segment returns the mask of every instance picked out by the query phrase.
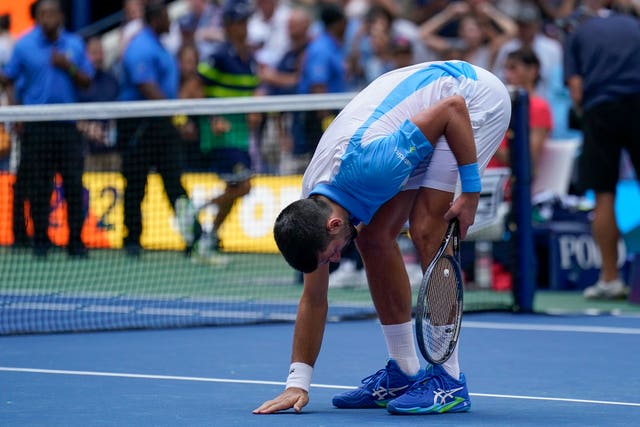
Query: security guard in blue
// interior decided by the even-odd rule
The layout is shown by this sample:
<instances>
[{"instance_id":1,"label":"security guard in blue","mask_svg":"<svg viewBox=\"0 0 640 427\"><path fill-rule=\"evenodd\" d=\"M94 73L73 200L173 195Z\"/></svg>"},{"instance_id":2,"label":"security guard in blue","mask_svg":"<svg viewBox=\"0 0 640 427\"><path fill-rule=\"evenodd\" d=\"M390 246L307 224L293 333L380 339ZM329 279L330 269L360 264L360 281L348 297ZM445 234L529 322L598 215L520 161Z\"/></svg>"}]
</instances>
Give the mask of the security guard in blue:
<instances>
[{"instance_id":1,"label":"security guard in blue","mask_svg":"<svg viewBox=\"0 0 640 427\"><path fill-rule=\"evenodd\" d=\"M26 122L22 136L21 157L21 168L25 168L24 174L26 194L30 202L34 228L33 252L36 257L45 257L51 244L48 237L50 206L54 175L57 171L61 174L67 209L69 231L68 254L74 257L84 257L88 254L80 236L84 220L82 176L84 160L81 139L74 122L66 121L51 122ZM0 80L8 84L20 82L20 101L26 105L35 105L77 102L78 89L89 87L94 71L85 53L84 43L81 38L64 30L63 26L64 18L59 0L39 0L35 6L35 27L17 42L11 57L0 76Z\"/></svg>"},{"instance_id":2,"label":"security guard in blue","mask_svg":"<svg viewBox=\"0 0 640 427\"><path fill-rule=\"evenodd\" d=\"M169 117L149 117L147 118L123 119L118 121L118 140L123 153L122 171L127 183L124 196L124 221L127 231L123 246L129 256L138 257L141 251L142 217L141 204L144 197L148 174L152 167L160 174L168 197L173 207L179 198L186 197L186 192L180 181L181 176L179 134ZM162 45L159 38L162 34L168 32L170 24L167 7L162 0L150 0L145 7L145 26L130 42L123 54L121 90L119 96L120 101L172 99L177 97L179 81L177 61ZM191 248L191 238L185 238L188 253Z\"/></svg>"}]
</instances>

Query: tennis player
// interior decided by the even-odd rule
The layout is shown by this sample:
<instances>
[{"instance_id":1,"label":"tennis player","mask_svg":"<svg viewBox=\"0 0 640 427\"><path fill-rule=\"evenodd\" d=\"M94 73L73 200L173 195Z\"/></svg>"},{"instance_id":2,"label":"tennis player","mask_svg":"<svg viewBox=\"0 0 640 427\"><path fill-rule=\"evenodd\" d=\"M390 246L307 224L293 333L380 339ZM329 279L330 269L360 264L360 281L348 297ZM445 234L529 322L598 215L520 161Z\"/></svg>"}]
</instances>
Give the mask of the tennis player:
<instances>
[{"instance_id":1,"label":"tennis player","mask_svg":"<svg viewBox=\"0 0 640 427\"><path fill-rule=\"evenodd\" d=\"M511 104L508 92L498 78L485 70L461 61L423 63L395 70L376 79L346 106L324 133L303 178L303 198L287 206L277 218L274 229L276 243L289 264L304 273L304 285L294 330L291 364L284 392L253 410L260 415L292 408L299 412L307 403L313 368L320 350L327 313L329 262L340 262L342 249L354 238L364 262L371 294L387 345L389 358L385 368L364 379L360 387L334 396L333 405L339 408L367 408L386 407L389 412L419 414L467 411L470 403L465 377L460 371L457 348L446 363L421 369L415 346L410 283L396 239L403 225L409 220L411 234L424 270L440 244L451 218L458 217L462 239L474 221L481 188L481 174L502 140L510 121ZM455 197L459 177L462 191Z\"/></svg>"}]
</instances>

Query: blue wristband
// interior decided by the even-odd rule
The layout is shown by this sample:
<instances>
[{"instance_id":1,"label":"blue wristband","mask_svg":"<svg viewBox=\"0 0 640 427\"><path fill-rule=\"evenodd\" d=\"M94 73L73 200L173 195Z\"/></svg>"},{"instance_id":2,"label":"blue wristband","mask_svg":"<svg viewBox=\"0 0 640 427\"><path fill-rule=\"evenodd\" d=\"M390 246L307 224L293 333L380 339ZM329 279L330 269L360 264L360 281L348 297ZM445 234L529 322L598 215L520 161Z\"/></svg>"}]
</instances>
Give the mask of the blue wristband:
<instances>
[{"instance_id":1,"label":"blue wristband","mask_svg":"<svg viewBox=\"0 0 640 427\"><path fill-rule=\"evenodd\" d=\"M480 192L482 187L480 175L478 165L477 163L472 163L464 165L458 167L459 172L461 181L461 186L462 192Z\"/></svg>"}]
</instances>

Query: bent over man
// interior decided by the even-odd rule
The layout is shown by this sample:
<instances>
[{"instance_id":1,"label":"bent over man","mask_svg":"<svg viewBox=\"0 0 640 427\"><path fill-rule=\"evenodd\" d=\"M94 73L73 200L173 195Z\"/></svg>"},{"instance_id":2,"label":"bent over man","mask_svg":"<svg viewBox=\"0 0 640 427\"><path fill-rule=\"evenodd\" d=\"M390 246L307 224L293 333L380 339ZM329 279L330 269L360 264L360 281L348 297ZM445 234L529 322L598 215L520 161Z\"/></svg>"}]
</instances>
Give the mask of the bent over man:
<instances>
[{"instance_id":1,"label":"bent over man","mask_svg":"<svg viewBox=\"0 0 640 427\"><path fill-rule=\"evenodd\" d=\"M254 413L264 414L292 408L299 412L307 403L312 371L320 349L326 320L329 262L339 262L343 248L354 238L364 263L372 297L387 345L389 359L385 368L366 378L359 388L336 395L332 403L339 408L365 408L386 407L390 413L434 413L466 411L471 407L465 377L460 371L457 348L446 363L421 369L414 343L414 332L411 317L412 302L410 283L396 239L406 220L424 270L440 243L451 218L458 217L463 239L474 220L481 188L481 174L503 138L510 119L511 102L505 86L488 71L461 61L419 63L384 74L369 85L346 106L323 135L303 178L303 198L287 206L277 218L274 229L276 243L289 265L304 272L304 286L297 313L290 370L285 391L255 409ZM462 191L454 198L459 176Z\"/></svg>"}]
</instances>

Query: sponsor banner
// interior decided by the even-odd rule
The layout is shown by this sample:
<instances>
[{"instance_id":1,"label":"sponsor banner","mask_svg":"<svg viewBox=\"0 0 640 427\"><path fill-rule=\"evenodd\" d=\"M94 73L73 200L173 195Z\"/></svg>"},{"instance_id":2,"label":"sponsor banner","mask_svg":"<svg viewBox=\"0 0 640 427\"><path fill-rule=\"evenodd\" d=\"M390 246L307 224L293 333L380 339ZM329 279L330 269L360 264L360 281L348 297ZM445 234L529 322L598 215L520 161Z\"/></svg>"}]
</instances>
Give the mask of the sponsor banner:
<instances>
[{"instance_id":1,"label":"sponsor banner","mask_svg":"<svg viewBox=\"0 0 640 427\"><path fill-rule=\"evenodd\" d=\"M226 251L243 252L278 252L273 240L272 229L276 217L282 208L299 197L301 190L301 176L257 176L252 179L252 190L248 195L237 201L219 232ZM83 179L85 198L86 219L82 234L83 240L89 248L120 248L125 236L123 199L126 182L120 173L109 173L93 172L84 174ZM142 246L149 249L182 250L184 244L175 225L174 213L163 187L162 179L156 174L149 174L145 197L142 204L143 228L141 239ZM183 174L182 181L195 206L203 206L205 202L222 193L225 184L215 174L205 173ZM10 174L0 174L0 246L13 244L13 184L15 177ZM57 175L52 196L49 236L54 244L64 246L68 241L68 231L65 204L61 178ZM216 211L215 205L201 209L199 219L205 230L210 230ZM32 226L28 220L28 233L32 236ZM28 202L26 202L27 218L28 214Z\"/></svg>"},{"instance_id":2,"label":"sponsor banner","mask_svg":"<svg viewBox=\"0 0 640 427\"><path fill-rule=\"evenodd\" d=\"M257 176L252 179L252 189L248 195L237 201L223 225L219 234L225 251L240 252L263 252L276 253L277 249L273 237L273 224L278 214L285 206L299 198L301 193L301 176ZM183 183L194 205L201 206L207 201L222 193L225 184L212 174L184 174ZM215 206L203 208L198 218L206 231L210 229L217 210Z\"/></svg>"}]
</instances>

